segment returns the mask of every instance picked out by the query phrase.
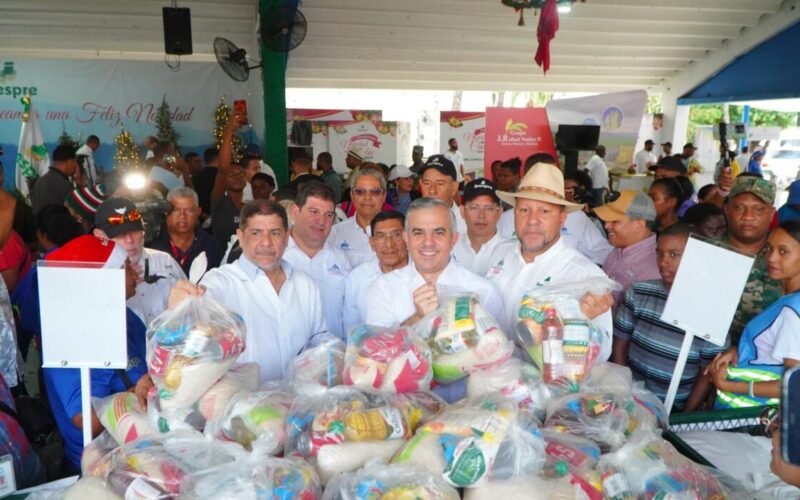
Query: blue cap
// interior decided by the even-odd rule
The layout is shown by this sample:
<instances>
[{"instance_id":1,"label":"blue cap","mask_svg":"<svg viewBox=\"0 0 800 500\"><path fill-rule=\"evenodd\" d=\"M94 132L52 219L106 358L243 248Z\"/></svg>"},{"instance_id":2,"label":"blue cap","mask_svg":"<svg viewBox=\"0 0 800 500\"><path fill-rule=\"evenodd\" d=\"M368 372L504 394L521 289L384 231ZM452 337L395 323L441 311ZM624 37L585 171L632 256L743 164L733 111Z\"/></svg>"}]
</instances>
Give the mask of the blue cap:
<instances>
[{"instance_id":1,"label":"blue cap","mask_svg":"<svg viewBox=\"0 0 800 500\"><path fill-rule=\"evenodd\" d=\"M800 205L800 180L795 180L790 184L789 189L789 194L787 202L792 205Z\"/></svg>"}]
</instances>

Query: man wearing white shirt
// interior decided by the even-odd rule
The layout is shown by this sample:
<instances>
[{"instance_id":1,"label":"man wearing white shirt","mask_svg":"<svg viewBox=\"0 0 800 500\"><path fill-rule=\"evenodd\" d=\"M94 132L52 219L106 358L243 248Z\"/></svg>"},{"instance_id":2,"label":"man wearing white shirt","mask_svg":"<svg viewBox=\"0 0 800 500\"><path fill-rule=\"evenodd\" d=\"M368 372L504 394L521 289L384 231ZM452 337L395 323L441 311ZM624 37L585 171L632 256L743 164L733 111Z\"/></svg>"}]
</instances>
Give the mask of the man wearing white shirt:
<instances>
[{"instance_id":1,"label":"man wearing white shirt","mask_svg":"<svg viewBox=\"0 0 800 500\"><path fill-rule=\"evenodd\" d=\"M645 141L643 150L638 152L634 157L633 163L628 170L629 173L634 174L638 173L641 174L646 174L651 166L656 164L657 160L653 152L654 141L648 139Z\"/></svg>"},{"instance_id":2,"label":"man wearing white shirt","mask_svg":"<svg viewBox=\"0 0 800 500\"><path fill-rule=\"evenodd\" d=\"M489 260L494 250L503 240L497 232L497 223L503 211L493 182L483 178L479 178L465 185L463 196L464 205L460 207L467 226L467 235L458 239L453 251L453 259L464 267L481 276L485 275L488 270Z\"/></svg>"},{"instance_id":3,"label":"man wearing white shirt","mask_svg":"<svg viewBox=\"0 0 800 500\"><path fill-rule=\"evenodd\" d=\"M460 210L455 200L459 187L455 164L443 155L432 155L419 172L419 188L423 197L437 198L449 207L456 220L458 234L463 237L467 234L467 227Z\"/></svg>"},{"instance_id":4,"label":"man wearing white shirt","mask_svg":"<svg viewBox=\"0 0 800 500\"><path fill-rule=\"evenodd\" d=\"M501 244L494 253L487 278L494 283L504 298L505 313L498 318L501 326L508 334L513 334L520 302L525 293L536 287L572 282L579 282L588 278L605 276L604 272L586 257L566 245L560 234L568 213L580 210L582 205L567 201L564 195L564 180L561 171L554 165L540 163L535 165L521 181L519 189L515 193L497 192L501 199L514 206L515 224L517 239ZM605 335L601 357L604 361L610 356L612 321L610 310L613 300L610 293L602 296L587 293L581 300L581 309L588 318L595 319Z\"/></svg>"},{"instance_id":5,"label":"man wearing white shirt","mask_svg":"<svg viewBox=\"0 0 800 500\"><path fill-rule=\"evenodd\" d=\"M365 323L369 288L377 277L404 267L408 264L408 254L407 245L403 237L405 217L402 213L396 212L384 211L375 216L371 222L371 229L370 244L377 257L353 269L348 276L345 289L344 320L345 331L349 332L354 327Z\"/></svg>"},{"instance_id":6,"label":"man wearing white shirt","mask_svg":"<svg viewBox=\"0 0 800 500\"><path fill-rule=\"evenodd\" d=\"M605 199L605 195L609 190L609 179L608 168L604 160L606 149L604 145L598 145L593 156L586 165L586 170L589 174L592 180L592 185L594 198L598 204L602 204Z\"/></svg>"},{"instance_id":7,"label":"man wearing white shirt","mask_svg":"<svg viewBox=\"0 0 800 500\"><path fill-rule=\"evenodd\" d=\"M449 150L444 153L444 156L448 158L454 165L457 173L457 180L460 184L464 179L463 177L464 173L464 161L463 154L458 149L458 144L456 138L450 138L448 142Z\"/></svg>"},{"instance_id":8,"label":"man wearing white shirt","mask_svg":"<svg viewBox=\"0 0 800 500\"><path fill-rule=\"evenodd\" d=\"M335 217L333 193L329 186L321 182L307 182L301 188L295 200L295 205L292 209L292 219L294 224L290 230L290 237L284 258L293 268L304 272L313 278L319 285L327 328L330 333L341 339L345 339L343 324L343 310L346 278L352 267L343 252L327 243Z\"/></svg>"},{"instance_id":9,"label":"man wearing white shirt","mask_svg":"<svg viewBox=\"0 0 800 500\"><path fill-rule=\"evenodd\" d=\"M169 295L170 307L174 307L190 295L208 294L223 305L241 315L247 328L246 347L238 362L255 362L260 366L260 384L282 379L290 363L302 350L330 337L327 333L319 289L312 278L282 259L288 243L288 218L285 210L278 203L266 200L255 200L244 205L240 218L241 224L237 234L243 253L237 261L209 271L201 281L202 287L196 286L187 281L181 281Z\"/></svg>"},{"instance_id":10,"label":"man wearing white shirt","mask_svg":"<svg viewBox=\"0 0 800 500\"><path fill-rule=\"evenodd\" d=\"M88 177L86 179L86 185L91 186L99 183L99 182L93 157L93 153L99 148L100 142L99 138L95 135L90 135L87 139L85 144L75 152L80 164L80 158L81 156L85 157L85 171Z\"/></svg>"},{"instance_id":11,"label":"man wearing white shirt","mask_svg":"<svg viewBox=\"0 0 800 500\"><path fill-rule=\"evenodd\" d=\"M350 191L351 200L356 210L353 216L333 226L329 240L330 245L341 250L347 257L353 268L374 259L375 254L370 244L371 226L372 219L381 211L386 199L386 180L382 173L375 169L361 169L354 175L353 186Z\"/></svg>"}]
</instances>

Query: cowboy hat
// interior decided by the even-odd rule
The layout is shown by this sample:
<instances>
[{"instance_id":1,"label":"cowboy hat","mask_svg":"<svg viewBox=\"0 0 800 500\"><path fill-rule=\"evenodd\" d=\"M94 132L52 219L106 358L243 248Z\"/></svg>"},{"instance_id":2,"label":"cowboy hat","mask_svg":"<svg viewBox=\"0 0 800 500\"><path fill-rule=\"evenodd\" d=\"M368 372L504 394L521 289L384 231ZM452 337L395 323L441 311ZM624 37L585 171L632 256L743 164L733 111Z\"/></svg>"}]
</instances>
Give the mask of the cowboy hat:
<instances>
[{"instance_id":1,"label":"cowboy hat","mask_svg":"<svg viewBox=\"0 0 800 500\"><path fill-rule=\"evenodd\" d=\"M539 201L564 206L567 213L581 210L583 205L569 202L564 195L564 178L560 169L554 165L543 163L536 163L522 179L516 192L508 192L498 191L497 195L505 202L514 206L517 198L521 198Z\"/></svg>"}]
</instances>

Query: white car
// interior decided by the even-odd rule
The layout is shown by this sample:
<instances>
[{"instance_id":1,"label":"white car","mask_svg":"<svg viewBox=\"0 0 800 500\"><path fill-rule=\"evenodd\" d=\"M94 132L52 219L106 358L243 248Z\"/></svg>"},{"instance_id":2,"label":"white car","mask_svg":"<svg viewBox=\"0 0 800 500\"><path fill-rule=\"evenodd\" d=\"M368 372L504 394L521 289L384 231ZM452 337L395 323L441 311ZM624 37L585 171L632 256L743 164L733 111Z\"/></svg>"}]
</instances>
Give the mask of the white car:
<instances>
[{"instance_id":1,"label":"white car","mask_svg":"<svg viewBox=\"0 0 800 500\"><path fill-rule=\"evenodd\" d=\"M800 149L791 148L791 149L784 148L772 151L768 151L761 163L762 170L767 171L772 173L779 188L785 188L798 177L798 169L800 169Z\"/></svg>"}]
</instances>

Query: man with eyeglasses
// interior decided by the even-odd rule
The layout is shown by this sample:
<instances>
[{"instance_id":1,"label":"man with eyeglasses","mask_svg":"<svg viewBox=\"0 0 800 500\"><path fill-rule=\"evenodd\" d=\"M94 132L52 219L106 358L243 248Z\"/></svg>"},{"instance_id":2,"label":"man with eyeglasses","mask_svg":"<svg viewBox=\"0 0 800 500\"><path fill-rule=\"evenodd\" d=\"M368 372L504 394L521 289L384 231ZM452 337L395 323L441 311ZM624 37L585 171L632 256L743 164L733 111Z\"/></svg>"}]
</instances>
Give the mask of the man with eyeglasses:
<instances>
[{"instance_id":1,"label":"man with eyeglasses","mask_svg":"<svg viewBox=\"0 0 800 500\"><path fill-rule=\"evenodd\" d=\"M354 175L353 186L350 192L351 200L356 210L353 216L333 226L329 241L332 246L341 250L347 257L352 267L356 267L375 258L375 253L370 245L371 228L370 224L372 220L381 210L386 199L386 180L381 172L370 168L362 168Z\"/></svg>"},{"instance_id":2,"label":"man with eyeglasses","mask_svg":"<svg viewBox=\"0 0 800 500\"><path fill-rule=\"evenodd\" d=\"M127 305L148 327L152 320L167 308L167 301L170 289L180 280L186 277L180 266L168 253L144 247L145 234L141 215L132 201L124 198L109 198L98 207L95 216L95 228L93 233L97 238L113 241L127 253L132 269L137 274L135 294L127 300Z\"/></svg>"},{"instance_id":3,"label":"man with eyeglasses","mask_svg":"<svg viewBox=\"0 0 800 500\"><path fill-rule=\"evenodd\" d=\"M345 291L345 283L351 268L349 260L341 250L332 246L327 240L331 232L335 217L334 194L330 187L321 182L307 182L300 188L292 208L292 219L294 223L290 230L290 236L284 259L291 264L293 268L312 276L318 285L322 296L322 303L329 332L341 339L345 339L342 314Z\"/></svg>"},{"instance_id":4,"label":"man with eyeglasses","mask_svg":"<svg viewBox=\"0 0 800 500\"><path fill-rule=\"evenodd\" d=\"M348 277L345 289L344 324L346 331L365 323L368 291L370 286L379 275L386 274L404 267L408 264L408 248L403 236L405 220L405 216L398 212L382 211L373 218L370 224L371 232L369 239L369 244L377 257L362 264L351 271Z\"/></svg>"},{"instance_id":5,"label":"man with eyeglasses","mask_svg":"<svg viewBox=\"0 0 800 500\"><path fill-rule=\"evenodd\" d=\"M471 271L481 276L485 276L488 270L490 257L497 246L504 241L498 233L497 225L502 213L502 208L493 182L483 178L479 178L467 184L464 189L463 196L464 205L460 209L467 226L467 237L460 237L453 251L453 258L460 264Z\"/></svg>"},{"instance_id":6,"label":"man with eyeglasses","mask_svg":"<svg viewBox=\"0 0 800 500\"><path fill-rule=\"evenodd\" d=\"M166 217L166 229L148 246L153 249L162 251L170 254L180 266L187 276L194 260L200 253L205 252L208 262L208 269L219 267L222 257L222 249L220 243L200 227L198 223L201 212L198 195L192 188L184 187L179 187L170 191L167 196L167 200L170 204L170 209Z\"/></svg>"}]
</instances>

